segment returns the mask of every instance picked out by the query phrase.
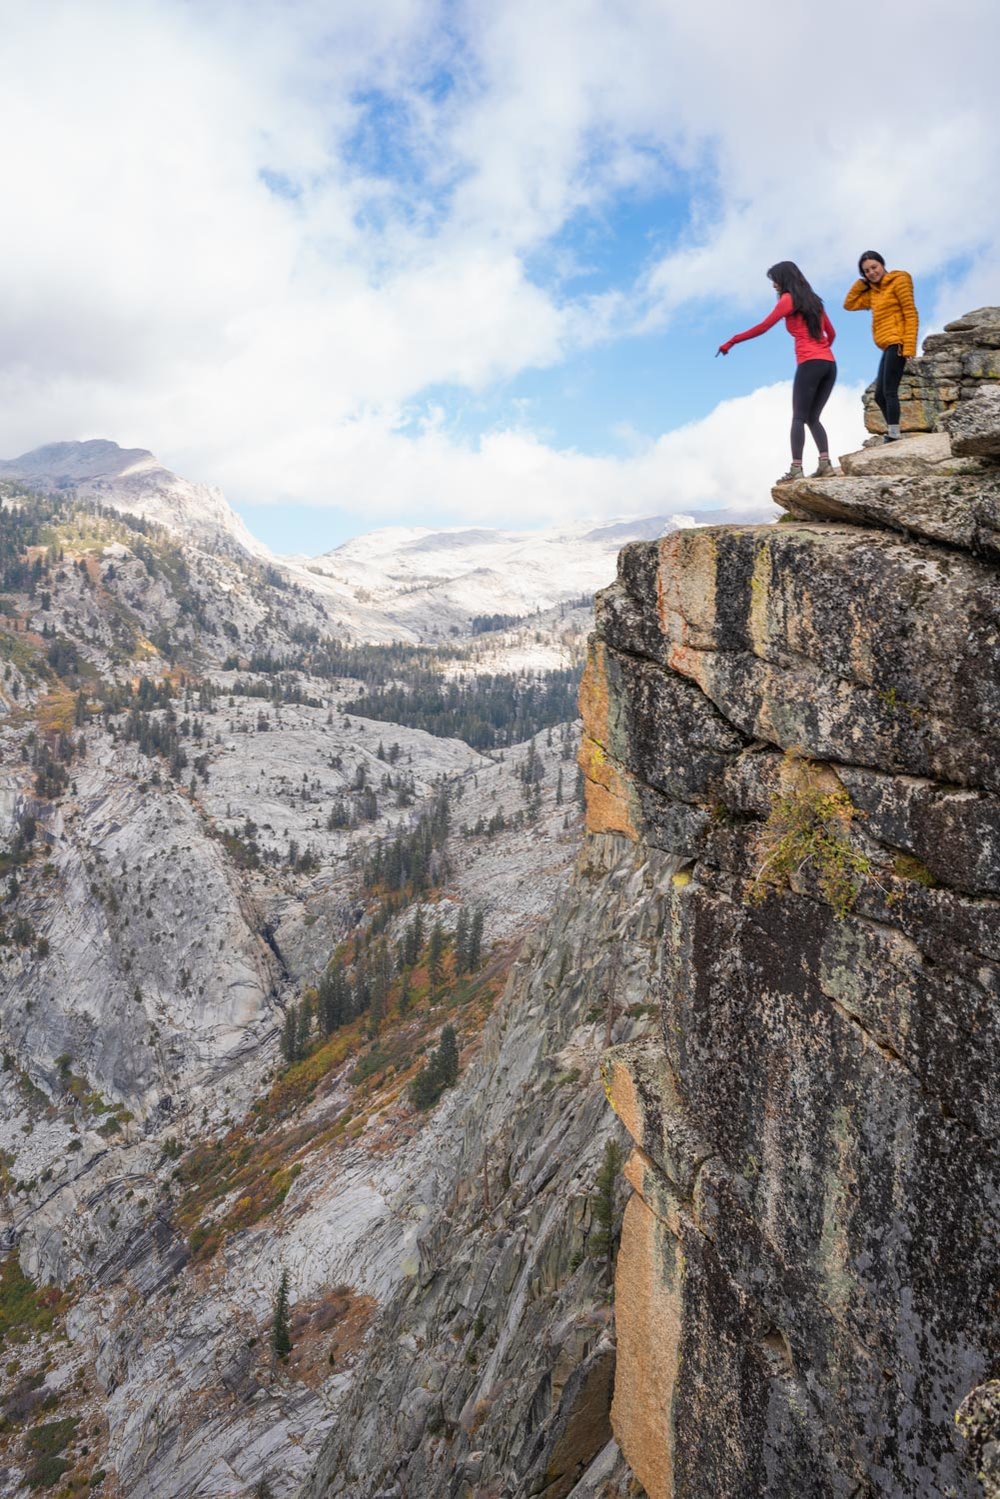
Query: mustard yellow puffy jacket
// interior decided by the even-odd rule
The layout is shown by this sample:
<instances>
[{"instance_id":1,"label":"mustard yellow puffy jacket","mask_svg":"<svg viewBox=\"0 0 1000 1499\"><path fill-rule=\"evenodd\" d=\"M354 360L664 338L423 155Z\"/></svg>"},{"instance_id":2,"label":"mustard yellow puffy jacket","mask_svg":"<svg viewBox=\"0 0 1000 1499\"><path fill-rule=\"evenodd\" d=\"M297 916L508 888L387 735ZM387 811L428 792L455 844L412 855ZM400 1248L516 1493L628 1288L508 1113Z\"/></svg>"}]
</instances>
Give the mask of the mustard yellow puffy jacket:
<instances>
[{"instance_id":1,"label":"mustard yellow puffy jacket","mask_svg":"<svg viewBox=\"0 0 1000 1499\"><path fill-rule=\"evenodd\" d=\"M909 358L916 355L919 320L914 300L912 279L908 272L899 269L886 272L878 286L872 286L863 278L854 282L845 299L844 306L848 311L871 309L873 318L873 338L878 348L883 349L898 344L902 345L902 357Z\"/></svg>"}]
</instances>

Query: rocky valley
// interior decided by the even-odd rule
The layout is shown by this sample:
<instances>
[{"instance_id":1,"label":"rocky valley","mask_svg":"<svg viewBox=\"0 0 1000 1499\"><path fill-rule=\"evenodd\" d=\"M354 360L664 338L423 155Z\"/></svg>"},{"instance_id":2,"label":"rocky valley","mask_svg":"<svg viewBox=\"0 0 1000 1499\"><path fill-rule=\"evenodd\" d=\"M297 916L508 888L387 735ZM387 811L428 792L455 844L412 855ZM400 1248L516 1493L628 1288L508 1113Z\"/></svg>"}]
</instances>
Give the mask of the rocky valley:
<instances>
[{"instance_id":1,"label":"rocky valley","mask_svg":"<svg viewBox=\"0 0 1000 1499\"><path fill-rule=\"evenodd\" d=\"M2 1219L0 1494L383 1499L751 1499L997 1494L997 1318L998 610L996 482L1000 469L1000 311L986 308L948 328L910 368L906 441L846 456L840 476L776 488L782 524L677 526L675 518L531 538L463 533L377 533L317 559L275 559L245 534L223 500L112 444L59 444L3 465L0 625L0 1015Z\"/></svg>"},{"instance_id":2,"label":"rocky valley","mask_svg":"<svg viewBox=\"0 0 1000 1499\"><path fill-rule=\"evenodd\" d=\"M190 526L200 491L111 444L58 445L4 480L3 707L3 944L0 948L5 1285L10 1293L2 1492L38 1487L133 1494L292 1492L307 1473L376 1311L411 1265L418 1228L450 1183L449 1093L434 1114L413 1109L408 1087L451 1023L466 1067L520 945L561 893L580 839L574 688L590 613L570 569L559 604L433 645L381 646L365 604L249 548L221 496ZM289 1273L295 1349L277 1366L269 1340L277 1286ZM380 695L416 684L412 716L444 733L393 721Z\"/></svg>"}]
</instances>

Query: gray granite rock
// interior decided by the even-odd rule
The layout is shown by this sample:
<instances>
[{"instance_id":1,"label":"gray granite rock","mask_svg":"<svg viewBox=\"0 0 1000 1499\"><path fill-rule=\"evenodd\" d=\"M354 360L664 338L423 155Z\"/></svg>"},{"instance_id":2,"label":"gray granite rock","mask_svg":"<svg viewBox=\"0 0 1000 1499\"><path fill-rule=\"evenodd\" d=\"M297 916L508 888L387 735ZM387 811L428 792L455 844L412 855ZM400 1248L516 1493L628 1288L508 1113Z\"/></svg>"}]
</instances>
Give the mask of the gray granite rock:
<instances>
[{"instance_id":1,"label":"gray granite rock","mask_svg":"<svg viewBox=\"0 0 1000 1499\"><path fill-rule=\"evenodd\" d=\"M992 385L983 385L966 401L960 404L946 419L946 427L951 439L952 449L956 454L1000 458L1000 383ZM1000 368L995 378L1000 379Z\"/></svg>"},{"instance_id":2,"label":"gray granite rock","mask_svg":"<svg viewBox=\"0 0 1000 1499\"><path fill-rule=\"evenodd\" d=\"M805 478L774 487L772 493L775 503L798 519L806 518L879 527L961 548L992 561L1000 560L1000 475L945 474L934 472L899 473L885 463L880 471L869 468L839 477L819 479Z\"/></svg>"}]
</instances>

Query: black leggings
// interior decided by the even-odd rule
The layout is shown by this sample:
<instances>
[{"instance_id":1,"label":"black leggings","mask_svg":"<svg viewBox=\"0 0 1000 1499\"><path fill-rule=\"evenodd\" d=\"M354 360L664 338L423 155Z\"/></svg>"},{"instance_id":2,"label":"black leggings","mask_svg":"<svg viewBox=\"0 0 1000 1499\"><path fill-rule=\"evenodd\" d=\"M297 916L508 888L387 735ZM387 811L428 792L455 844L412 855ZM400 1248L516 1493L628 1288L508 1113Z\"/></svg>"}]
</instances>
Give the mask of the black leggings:
<instances>
[{"instance_id":1,"label":"black leggings","mask_svg":"<svg viewBox=\"0 0 1000 1499\"><path fill-rule=\"evenodd\" d=\"M793 462L802 462L806 424L820 453L828 453L829 449L826 431L820 422L819 417L833 389L837 374L837 365L833 360L814 359L805 361L797 366L793 387L793 417L791 427L791 449Z\"/></svg>"},{"instance_id":2,"label":"black leggings","mask_svg":"<svg viewBox=\"0 0 1000 1499\"><path fill-rule=\"evenodd\" d=\"M875 382L874 398L888 426L898 425L900 420L900 406L898 392L901 379L906 367L906 359L902 356L899 345L892 345L883 350Z\"/></svg>"}]
</instances>

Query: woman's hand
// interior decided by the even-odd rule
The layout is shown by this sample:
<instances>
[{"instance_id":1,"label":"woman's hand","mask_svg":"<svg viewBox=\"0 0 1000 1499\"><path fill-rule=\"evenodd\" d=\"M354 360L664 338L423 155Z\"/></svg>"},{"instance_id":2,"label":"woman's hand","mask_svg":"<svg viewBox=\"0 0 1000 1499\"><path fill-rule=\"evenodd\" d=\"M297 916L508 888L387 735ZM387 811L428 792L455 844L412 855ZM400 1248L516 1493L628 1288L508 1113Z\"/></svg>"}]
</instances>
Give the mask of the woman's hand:
<instances>
[{"instance_id":1,"label":"woman's hand","mask_svg":"<svg viewBox=\"0 0 1000 1499\"><path fill-rule=\"evenodd\" d=\"M724 356L728 355L732 346L731 343L724 343L717 348L716 356L717 358L720 354Z\"/></svg>"}]
</instances>

